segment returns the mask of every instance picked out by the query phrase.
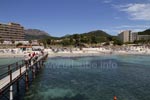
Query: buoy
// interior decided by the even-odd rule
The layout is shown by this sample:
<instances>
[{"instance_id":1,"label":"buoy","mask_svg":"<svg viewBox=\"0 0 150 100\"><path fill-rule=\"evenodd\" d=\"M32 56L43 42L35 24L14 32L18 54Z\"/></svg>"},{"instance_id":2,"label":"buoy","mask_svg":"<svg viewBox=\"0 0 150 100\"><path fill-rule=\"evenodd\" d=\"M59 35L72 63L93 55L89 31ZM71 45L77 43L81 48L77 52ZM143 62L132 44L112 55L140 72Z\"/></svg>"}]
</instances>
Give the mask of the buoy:
<instances>
[{"instance_id":1,"label":"buoy","mask_svg":"<svg viewBox=\"0 0 150 100\"><path fill-rule=\"evenodd\" d=\"M118 97L114 96L114 100L117 100L117 98Z\"/></svg>"}]
</instances>

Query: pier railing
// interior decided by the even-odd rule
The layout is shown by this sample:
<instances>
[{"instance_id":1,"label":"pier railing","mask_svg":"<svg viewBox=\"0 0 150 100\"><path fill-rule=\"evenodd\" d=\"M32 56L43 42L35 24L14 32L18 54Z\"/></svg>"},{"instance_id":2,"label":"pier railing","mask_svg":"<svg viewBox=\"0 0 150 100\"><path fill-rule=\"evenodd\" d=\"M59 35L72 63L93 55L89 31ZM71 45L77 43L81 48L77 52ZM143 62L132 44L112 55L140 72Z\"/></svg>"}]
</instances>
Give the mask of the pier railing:
<instances>
[{"instance_id":1,"label":"pier railing","mask_svg":"<svg viewBox=\"0 0 150 100\"><path fill-rule=\"evenodd\" d=\"M1 73L0 74L0 80L4 78L5 77L11 73L9 72L13 72L17 70L23 66L24 64L25 66L25 60L20 60L12 64L6 65L1 66L0 69Z\"/></svg>"},{"instance_id":2,"label":"pier railing","mask_svg":"<svg viewBox=\"0 0 150 100\"><path fill-rule=\"evenodd\" d=\"M30 89L29 88L28 85L29 87L29 71L32 72L32 78L34 79L36 75L36 74L41 68L44 64L45 59L47 58L48 54L46 53L47 54L39 55L36 59L36 57L31 59L25 60L21 60L17 62L4 67L1 67L2 71L3 70L5 71L1 73L3 74L0 74L0 97L1 97L6 89L10 88L10 99L12 100L12 95L13 95L12 91L13 87L13 84L16 83L18 84L17 86L18 90L19 88L19 81L22 79L24 79L25 83L26 90Z\"/></svg>"}]
</instances>

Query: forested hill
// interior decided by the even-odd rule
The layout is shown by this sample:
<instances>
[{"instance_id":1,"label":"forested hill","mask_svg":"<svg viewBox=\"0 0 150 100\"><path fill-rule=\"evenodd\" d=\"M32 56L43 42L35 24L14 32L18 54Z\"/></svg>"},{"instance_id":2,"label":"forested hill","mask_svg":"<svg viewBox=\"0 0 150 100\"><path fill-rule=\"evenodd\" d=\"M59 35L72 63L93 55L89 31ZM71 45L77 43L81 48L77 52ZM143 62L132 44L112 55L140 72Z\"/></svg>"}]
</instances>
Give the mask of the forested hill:
<instances>
[{"instance_id":1,"label":"forested hill","mask_svg":"<svg viewBox=\"0 0 150 100\"><path fill-rule=\"evenodd\" d=\"M25 30L25 36L26 40L41 39L51 38L52 39L64 39L69 38L67 39L74 38L72 39L79 38L81 41L86 42L90 42L92 41L95 42L93 41L98 42L103 42L109 40L110 40L111 35L110 35L107 33L101 30L92 31L85 33L76 34L68 35L61 37L53 37L51 36L46 32L36 29L29 29Z\"/></svg>"},{"instance_id":2,"label":"forested hill","mask_svg":"<svg viewBox=\"0 0 150 100\"><path fill-rule=\"evenodd\" d=\"M148 29L142 32L138 32L139 35L150 35L150 29Z\"/></svg>"}]
</instances>

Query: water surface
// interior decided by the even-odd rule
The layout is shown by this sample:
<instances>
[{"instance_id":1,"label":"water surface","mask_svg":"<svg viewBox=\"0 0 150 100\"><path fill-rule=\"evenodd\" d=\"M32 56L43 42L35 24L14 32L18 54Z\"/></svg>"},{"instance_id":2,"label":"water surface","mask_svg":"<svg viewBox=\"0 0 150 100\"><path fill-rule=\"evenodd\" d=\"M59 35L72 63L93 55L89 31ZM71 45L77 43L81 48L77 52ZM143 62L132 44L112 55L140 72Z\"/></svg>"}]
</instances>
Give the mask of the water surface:
<instances>
[{"instance_id":1,"label":"water surface","mask_svg":"<svg viewBox=\"0 0 150 100\"><path fill-rule=\"evenodd\" d=\"M23 98L26 100L113 100L113 96L117 96L119 100L150 100L150 56L129 55L126 55L122 56L110 56L88 57L84 57L66 58L62 57L50 58L48 60L45 64L45 67L40 73L37 77L32 84L30 90L25 94L27 95ZM107 63L112 63L109 65L105 64Z\"/></svg>"}]
</instances>

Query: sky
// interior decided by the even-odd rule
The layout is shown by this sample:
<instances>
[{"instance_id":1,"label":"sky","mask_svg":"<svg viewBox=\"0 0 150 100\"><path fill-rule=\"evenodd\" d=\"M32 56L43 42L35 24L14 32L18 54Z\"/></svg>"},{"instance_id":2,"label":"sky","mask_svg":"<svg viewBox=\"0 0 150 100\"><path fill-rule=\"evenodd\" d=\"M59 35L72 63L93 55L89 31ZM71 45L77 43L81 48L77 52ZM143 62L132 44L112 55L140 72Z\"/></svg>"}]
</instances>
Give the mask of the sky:
<instances>
[{"instance_id":1,"label":"sky","mask_svg":"<svg viewBox=\"0 0 150 100\"><path fill-rule=\"evenodd\" d=\"M141 31L146 30L144 29L150 28L150 0L0 0L0 23L5 23L14 22L19 23L27 29L31 28L32 29L39 29L44 31L50 34L50 35L59 37L67 34L82 33L91 31L96 30L101 30L105 31L110 34L115 35L124 30Z\"/></svg>"}]
</instances>

